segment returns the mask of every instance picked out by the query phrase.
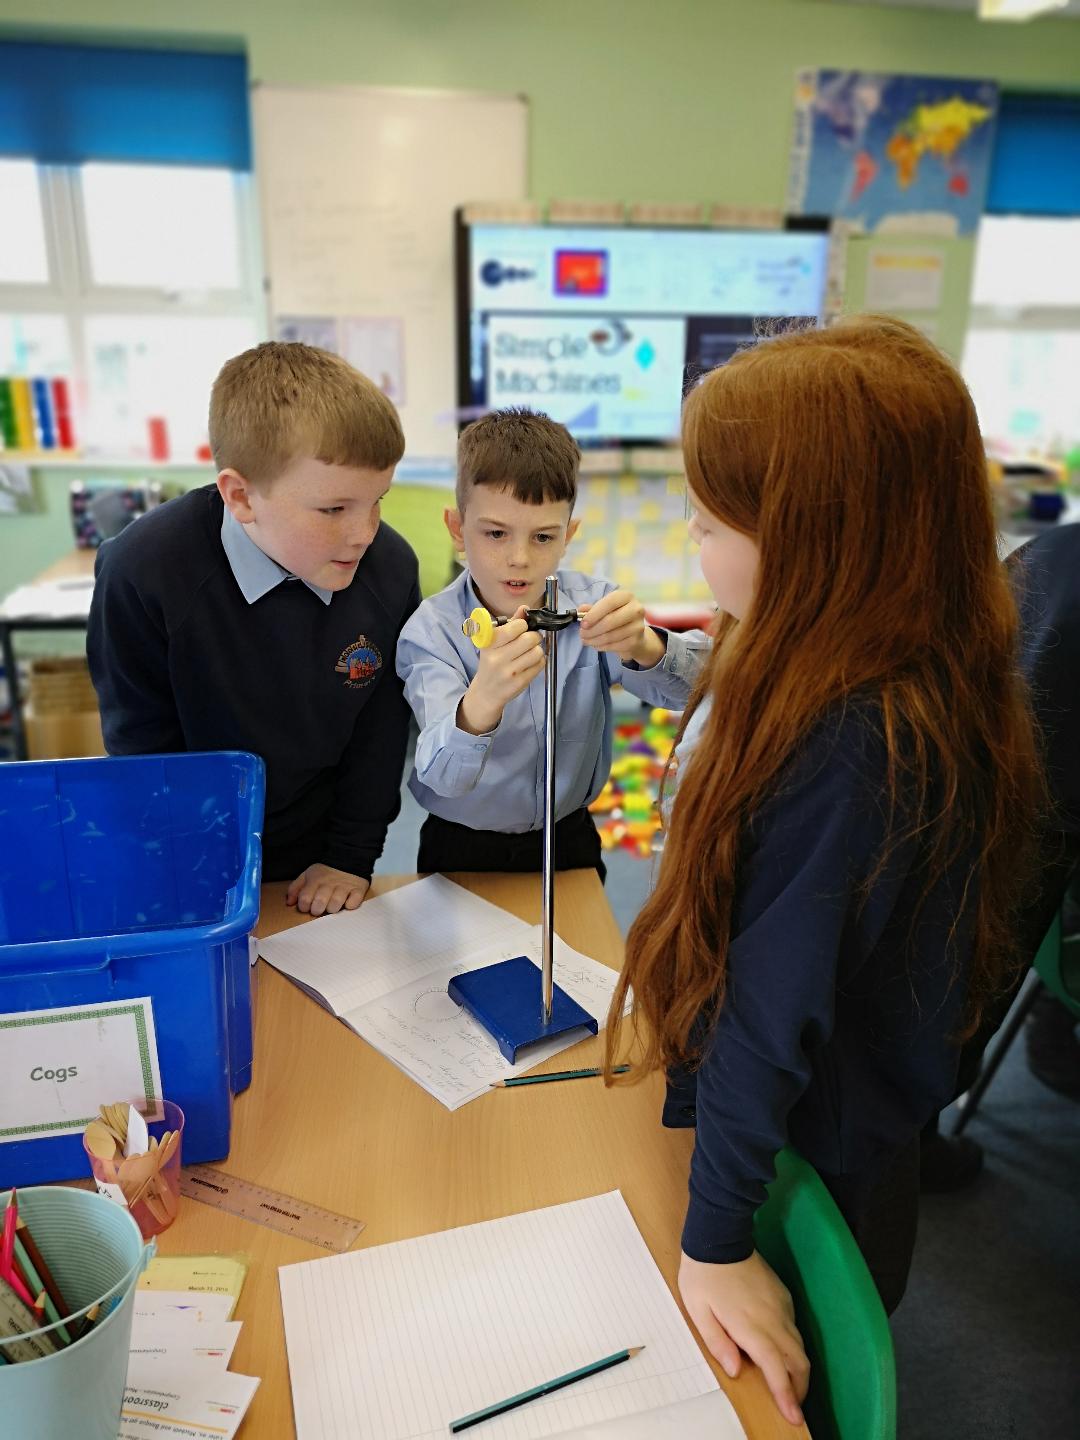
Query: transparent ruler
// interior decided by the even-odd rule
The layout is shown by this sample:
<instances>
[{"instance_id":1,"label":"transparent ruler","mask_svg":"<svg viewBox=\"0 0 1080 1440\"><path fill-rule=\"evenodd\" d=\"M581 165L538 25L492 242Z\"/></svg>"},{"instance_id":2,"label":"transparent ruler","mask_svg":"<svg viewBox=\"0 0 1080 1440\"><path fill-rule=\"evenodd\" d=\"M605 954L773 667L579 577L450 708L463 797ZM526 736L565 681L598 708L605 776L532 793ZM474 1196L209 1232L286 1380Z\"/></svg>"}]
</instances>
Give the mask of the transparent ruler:
<instances>
[{"instance_id":1,"label":"transparent ruler","mask_svg":"<svg viewBox=\"0 0 1080 1440\"><path fill-rule=\"evenodd\" d=\"M215 1208L267 1226L332 1252L343 1252L349 1249L364 1227L362 1222L333 1212L313 1204L225 1173L207 1164L182 1167L180 1174L180 1190L183 1195L198 1200Z\"/></svg>"}]
</instances>

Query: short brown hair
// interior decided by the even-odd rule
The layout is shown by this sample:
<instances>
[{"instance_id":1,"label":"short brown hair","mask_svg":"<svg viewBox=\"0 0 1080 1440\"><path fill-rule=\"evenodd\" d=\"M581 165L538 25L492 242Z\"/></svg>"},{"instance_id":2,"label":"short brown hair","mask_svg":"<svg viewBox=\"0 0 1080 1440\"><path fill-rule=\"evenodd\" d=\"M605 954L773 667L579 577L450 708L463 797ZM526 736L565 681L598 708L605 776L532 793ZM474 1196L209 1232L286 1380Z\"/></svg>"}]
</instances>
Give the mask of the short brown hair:
<instances>
[{"instance_id":1,"label":"short brown hair","mask_svg":"<svg viewBox=\"0 0 1080 1440\"><path fill-rule=\"evenodd\" d=\"M470 490L478 485L507 490L520 502L530 504L566 501L574 508L581 452L566 427L539 413L523 408L511 408L492 412L467 427L458 438L457 509L463 514Z\"/></svg>"},{"instance_id":2,"label":"short brown hair","mask_svg":"<svg viewBox=\"0 0 1080 1440\"><path fill-rule=\"evenodd\" d=\"M216 467L234 469L252 484L269 483L297 457L311 457L328 464L383 471L398 463L404 451L404 435L395 407L376 385L340 357L318 348L295 342L264 342L226 361L212 388L209 413L209 437Z\"/></svg>"}]
</instances>

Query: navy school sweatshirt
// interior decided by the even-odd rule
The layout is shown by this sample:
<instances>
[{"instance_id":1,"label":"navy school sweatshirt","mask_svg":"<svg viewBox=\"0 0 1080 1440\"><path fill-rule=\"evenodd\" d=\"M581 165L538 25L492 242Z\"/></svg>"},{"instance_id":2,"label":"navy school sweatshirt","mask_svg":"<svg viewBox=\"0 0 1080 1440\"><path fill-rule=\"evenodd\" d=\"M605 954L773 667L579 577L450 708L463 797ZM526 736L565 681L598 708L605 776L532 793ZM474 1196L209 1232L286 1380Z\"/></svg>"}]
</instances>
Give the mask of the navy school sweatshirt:
<instances>
[{"instance_id":1,"label":"navy school sweatshirt","mask_svg":"<svg viewBox=\"0 0 1080 1440\"><path fill-rule=\"evenodd\" d=\"M250 605L242 595L220 540L224 502L211 484L169 502L128 527L100 549L86 645L109 754L136 754L237 748L258 753L267 766L267 800L264 830L264 879L290 880L316 861L370 878L389 824L397 814L410 715L393 665L398 633L420 600L416 556L399 534L382 523L349 585L326 605L299 582L285 581Z\"/></svg>"},{"instance_id":2,"label":"navy school sweatshirt","mask_svg":"<svg viewBox=\"0 0 1080 1440\"><path fill-rule=\"evenodd\" d=\"M789 1142L821 1172L831 1175L862 1173L892 1157L952 1097L959 1051L954 1039L965 997L962 966L970 950L973 894L962 910L963 863L923 903L910 947L911 926L923 889L924 841L911 838L890 844L882 873L865 889L888 834L906 829L902 805L890 830L885 783L886 752L875 705L852 704L818 724L746 828L737 864L725 1000L697 1068L670 1073L664 1124L697 1127L682 1249L696 1260L722 1263L746 1259L753 1250L752 1217L763 1202L778 1150ZM950 947L949 929L960 916Z\"/></svg>"}]
</instances>

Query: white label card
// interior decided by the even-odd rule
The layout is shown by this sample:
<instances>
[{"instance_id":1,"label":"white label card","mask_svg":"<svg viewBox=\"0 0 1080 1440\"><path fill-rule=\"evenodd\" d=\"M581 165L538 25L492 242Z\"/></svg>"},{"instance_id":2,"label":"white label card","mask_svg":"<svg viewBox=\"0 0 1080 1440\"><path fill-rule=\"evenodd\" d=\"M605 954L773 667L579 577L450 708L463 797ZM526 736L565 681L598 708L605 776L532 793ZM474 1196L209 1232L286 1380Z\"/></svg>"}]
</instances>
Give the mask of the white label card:
<instances>
[{"instance_id":1,"label":"white label card","mask_svg":"<svg viewBox=\"0 0 1080 1440\"><path fill-rule=\"evenodd\" d=\"M145 997L73 1007L0 1014L0 1070L5 1082L0 1088L0 1143L79 1133L98 1115L99 1104L128 1099L149 1102L161 1096L160 1073L151 998Z\"/></svg>"}]
</instances>

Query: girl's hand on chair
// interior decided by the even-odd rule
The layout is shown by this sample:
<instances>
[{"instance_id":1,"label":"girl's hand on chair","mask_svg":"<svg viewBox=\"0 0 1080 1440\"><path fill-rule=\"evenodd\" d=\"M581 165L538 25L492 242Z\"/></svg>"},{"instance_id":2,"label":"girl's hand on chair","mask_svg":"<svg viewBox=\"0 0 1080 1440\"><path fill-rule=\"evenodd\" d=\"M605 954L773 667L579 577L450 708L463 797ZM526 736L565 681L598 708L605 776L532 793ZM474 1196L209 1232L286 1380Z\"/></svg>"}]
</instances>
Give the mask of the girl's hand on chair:
<instances>
[{"instance_id":1,"label":"girl's hand on chair","mask_svg":"<svg viewBox=\"0 0 1080 1440\"><path fill-rule=\"evenodd\" d=\"M795 1323L791 1295L761 1256L755 1251L747 1260L726 1264L703 1263L682 1254L678 1280L680 1293L688 1313L710 1352L732 1379L740 1373L742 1350L761 1370L780 1411L793 1426L804 1423L799 1403L805 1398L809 1385L810 1365Z\"/></svg>"}]
</instances>

